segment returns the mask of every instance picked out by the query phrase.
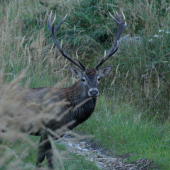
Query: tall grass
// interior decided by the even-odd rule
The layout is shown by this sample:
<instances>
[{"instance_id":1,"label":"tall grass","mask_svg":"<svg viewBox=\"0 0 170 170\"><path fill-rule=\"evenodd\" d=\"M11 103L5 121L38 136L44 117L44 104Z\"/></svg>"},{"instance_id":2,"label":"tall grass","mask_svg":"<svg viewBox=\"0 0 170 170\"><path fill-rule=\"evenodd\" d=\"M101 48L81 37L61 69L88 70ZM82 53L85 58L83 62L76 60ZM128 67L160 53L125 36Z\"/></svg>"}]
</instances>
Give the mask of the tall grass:
<instances>
[{"instance_id":1,"label":"tall grass","mask_svg":"<svg viewBox=\"0 0 170 170\"><path fill-rule=\"evenodd\" d=\"M165 125L160 125L160 131L154 136L158 135L158 141L163 145L169 146L160 140L161 128L169 128L166 121L169 121L169 99L170 101L169 90L170 79L169 72L170 40L170 6L169 1L165 0L162 1L158 0L130 0L109 0L105 1L101 0L65 0L67 1L59 0L41 0L41 4L36 0L14 0L10 1L2 0L0 3L0 69L5 62L5 71L3 79L6 82L11 82L21 70L27 68L26 76L19 83L23 85L27 83L29 87L38 87L53 86L65 77L69 77L65 86L71 85L76 80L69 76L68 69L69 62L60 55L58 51L54 46L46 24L47 17L51 10L56 14L58 23L68 12L68 17L62 25L57 35L60 42L63 38L63 49L73 57L76 57L76 52L81 61L88 67L94 67L100 60L104 53L104 50L109 50L113 43L117 27L107 13L113 11L124 11L128 25L124 31L123 36L128 34L131 38L137 36L142 38L140 42L136 40L132 42L128 39L120 45L121 48L115 57L111 57L106 64L114 66L109 78L102 82L100 91L112 100L115 98L119 101L127 103L136 107L140 117L145 122L141 124L143 130L141 133L152 134L157 125L151 123L165 122ZM128 110L126 106L122 106L130 112L130 117L120 113L120 117L115 117L121 127L125 126L127 120L131 121L129 128L134 128L134 132L141 128L137 127L133 127L134 120L131 120L133 116L137 117L134 111ZM125 137L125 131L118 133L114 131L114 135L118 135L115 144L116 149L122 148L122 151L133 152L137 152L137 147L132 150L117 145L131 136L130 131ZM104 107L110 107L109 104L101 107L98 106L97 113ZM150 126L150 132L147 133L144 124ZM136 139L139 145L145 148L142 144L147 142L143 139L141 143ZM165 140L168 144L168 134ZM161 156L155 156L157 161ZM92 126L98 127L100 123ZM164 134L170 133L163 130ZM112 115L112 111L109 111L109 115ZM156 146L150 146L151 150ZM142 155L142 149L138 152ZM112 129L112 127L108 127L105 129ZM152 151L149 158L152 158ZM164 154L167 148L165 146ZM14 99L14 103L18 100ZM123 122L121 123L121 115ZM164 164L160 161L160 165ZM147 135L144 138L148 139ZM166 163L165 167L169 166ZM101 126L108 126L106 124ZM163 154L158 148L159 152Z\"/></svg>"},{"instance_id":2,"label":"tall grass","mask_svg":"<svg viewBox=\"0 0 170 170\"><path fill-rule=\"evenodd\" d=\"M46 26L46 22L49 11L52 10L56 14L58 23L67 13L69 14L58 33L57 36L59 40L63 39L64 43L63 48L73 57L78 54L80 60L88 67L94 67L98 62L103 54L105 49L108 50L112 45L117 28L112 19L109 17L108 12L114 10L121 10L125 13L128 25L124 32L130 36L137 36L141 37L140 43L137 41L130 42L126 41L123 45L116 58L110 59L106 62L112 64L114 68L109 80L106 81L111 95L119 96L121 100L128 101L134 103L143 110L147 111L145 116L150 118L157 117L157 120L164 121L169 117L169 59L170 43L169 6L168 1L149 1L145 0L139 1L103 1L99 0L79 1L54 1L50 0L42 5L37 1L14 1L8 3L2 0L1 7L1 14L2 18L1 31L1 62L5 61L7 66L7 70L11 74L8 76L9 82L23 67L30 66L27 78L31 77L30 87L55 85L56 81L60 81L62 77L68 74L67 69L68 61L61 57L57 50L52 47L52 40Z\"/></svg>"},{"instance_id":3,"label":"tall grass","mask_svg":"<svg viewBox=\"0 0 170 170\"><path fill-rule=\"evenodd\" d=\"M170 166L170 148L169 144L170 140L169 136L170 134L170 126L169 122L162 125L158 124L155 120L149 121L142 118L145 113L139 110L134 106L129 106L129 104L122 102L121 103L115 98L109 98L102 95L98 101L98 103L95 112L90 119L89 119L83 124L76 128L76 131L95 136L94 140L99 146L106 149L110 154L119 157L127 158L127 162L133 163L140 158L152 160L154 165L148 169L155 169L168 170Z\"/></svg>"},{"instance_id":4,"label":"tall grass","mask_svg":"<svg viewBox=\"0 0 170 170\"><path fill-rule=\"evenodd\" d=\"M22 99L27 90L27 86L34 87L49 86L53 86L62 79L68 73L65 70L69 62L65 60L58 53L51 44L46 42L44 27L46 27L46 19L42 16L47 16L46 12L39 15L38 8L41 4L31 1L10 1L12 2L2 1L0 2L1 14L1 19L2 23L0 27L1 33L0 32L1 41L0 54L1 52L0 61L1 65L0 86L0 95L1 93L0 103L1 107L0 112L0 130L6 133L0 133L0 139L4 140L0 147L0 169L32 169L35 167L35 163L37 152L32 150L37 150L37 138L33 141L28 138L29 131L36 132L39 128L43 129L43 122L51 119L52 114L47 114L57 107L52 105L48 108L40 104L37 104L33 102L23 107ZM59 154L52 140L51 139L54 155L54 159L59 161L55 168L59 166L63 169L65 169L61 157L67 154ZM68 161L66 161L66 167L72 169L80 169L76 165L76 161L72 160L72 164ZM80 163L85 167L92 166L93 169L97 169L96 166L92 165L81 158ZM17 76L23 69L27 70L27 76L23 73ZM19 84L25 86L25 90L19 86ZM45 100L48 100L49 95L47 95ZM57 136L61 129L58 129ZM54 135L56 132L50 132ZM20 146L24 143L24 147Z\"/></svg>"}]
</instances>

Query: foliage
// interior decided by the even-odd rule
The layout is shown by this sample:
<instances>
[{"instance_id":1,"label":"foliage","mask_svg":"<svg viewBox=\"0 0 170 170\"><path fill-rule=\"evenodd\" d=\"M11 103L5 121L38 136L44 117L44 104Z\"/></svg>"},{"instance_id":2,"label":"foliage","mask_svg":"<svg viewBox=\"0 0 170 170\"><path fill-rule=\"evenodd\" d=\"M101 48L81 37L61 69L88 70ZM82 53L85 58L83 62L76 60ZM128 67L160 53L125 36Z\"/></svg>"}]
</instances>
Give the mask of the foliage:
<instances>
[{"instance_id":1,"label":"foliage","mask_svg":"<svg viewBox=\"0 0 170 170\"><path fill-rule=\"evenodd\" d=\"M117 157L122 157L127 159L127 162L133 162L139 159L139 158L143 158L151 160L157 164L153 169L157 169L166 170L170 167L170 148L169 144L170 140L169 136L170 134L170 127L169 122L162 125L158 124L155 120L149 121L143 120L142 117L144 113L137 109L136 106L130 106L124 102L120 103L116 98L106 98L105 96L101 96L98 102L97 108L91 119L89 119L84 123L76 128L76 131L84 133L88 135L93 135L96 137L93 140L97 141L97 144L101 147L106 149L109 153L114 155L117 154Z\"/></svg>"},{"instance_id":2,"label":"foliage","mask_svg":"<svg viewBox=\"0 0 170 170\"><path fill-rule=\"evenodd\" d=\"M157 117L157 120L162 121L166 120L169 116L169 57L170 45L169 4L167 1L148 1L144 0L140 1L136 0L132 1L117 1L110 0L104 1L100 0L76 1L78 0L68 1L61 1L47 0L42 3L35 1L18 1L14 0L9 3L2 1L0 15L2 19L1 32L1 55L0 62L6 61L7 70L10 74L7 79L10 81L23 67L30 66L27 78L31 77L30 87L46 86L50 86L54 85L56 81L60 81L62 77L68 74L67 69L69 62L62 58L56 49L52 48L52 40L46 25L46 20L51 9L57 17L57 24L67 13L69 14L62 26L57 35L59 40L63 39L64 45L64 49L72 56L78 55L80 60L89 67L92 67L98 63L105 50L111 47L117 29L115 24L108 14L108 12L117 11L124 11L128 25L123 34L128 34L133 37L137 36L141 38L141 41L125 42L114 60L112 58L106 62L115 66L109 80L103 86L109 88L110 95L119 96L120 100L128 101L132 103L136 103L140 108L147 112L145 117L153 118ZM108 87L112 84L111 88Z\"/></svg>"},{"instance_id":3,"label":"foliage","mask_svg":"<svg viewBox=\"0 0 170 170\"><path fill-rule=\"evenodd\" d=\"M53 86L65 77L70 77L68 70L69 61L63 58L54 46L50 35L46 25L47 17L52 9L53 15L57 15L56 24L68 13L68 16L58 32L57 36L60 42L63 40L63 47L67 53L74 57L78 54L79 59L88 67L94 67L99 61L104 53L105 49L108 51L112 44L116 33L116 25L107 13L113 11L124 12L128 24L122 35L125 40L119 43L120 49L116 55L108 60L106 64L114 66L109 78L107 78L101 84L100 93L106 95L109 99L114 101L114 97L119 102L123 102L136 107L138 112L142 113L140 118L147 126L151 125L151 130L147 133L152 136L154 132L158 137L162 130L154 131L157 123L163 123L159 129L166 127L169 120L170 112L169 99L170 101L170 78L169 74L170 50L170 5L168 0L130 0L132 1L124 0L70 0L40 0L41 2L34 0L10 0L12 1L0 0L0 62L1 68L5 62L6 67L4 75L5 82L11 82L22 69L27 68L27 75L21 81L22 85L29 84L29 87L38 87ZM117 116L116 119L122 126L127 120L131 121L132 117L137 115L133 112L128 117L122 114L123 124ZM117 151L118 147L120 152L125 148L119 145L120 140L116 139L114 143ZM70 86L76 80L71 77L67 81L67 86ZM126 140L125 131L119 136L122 140ZM158 146L158 152L162 153L166 161L170 160L160 151ZM165 140L161 142L162 146L168 141L167 136ZM160 157L155 156L157 161L162 165L164 163L158 160ZM102 109L98 105L96 115ZM113 137L112 137L105 142L109 147L108 143ZM139 127L135 125L133 133ZM163 134L169 133L167 131L163 130ZM136 147L132 152L138 152ZM150 159L153 152L151 148ZM166 153L167 147L165 147L164 153ZM140 155L145 151L139 151ZM127 134L131 136L132 131ZM141 146L145 148L142 144L137 142ZM109 130L113 127L110 124ZM133 42L129 37L133 37ZM140 37L140 42L136 37ZM109 111L109 115L114 114ZM111 106L104 105L106 108ZM129 129L132 127L132 121ZM129 150L133 149L128 146ZM92 123L94 118L91 118ZM144 128L142 133L145 133ZM113 134L116 135L116 130Z\"/></svg>"}]
</instances>

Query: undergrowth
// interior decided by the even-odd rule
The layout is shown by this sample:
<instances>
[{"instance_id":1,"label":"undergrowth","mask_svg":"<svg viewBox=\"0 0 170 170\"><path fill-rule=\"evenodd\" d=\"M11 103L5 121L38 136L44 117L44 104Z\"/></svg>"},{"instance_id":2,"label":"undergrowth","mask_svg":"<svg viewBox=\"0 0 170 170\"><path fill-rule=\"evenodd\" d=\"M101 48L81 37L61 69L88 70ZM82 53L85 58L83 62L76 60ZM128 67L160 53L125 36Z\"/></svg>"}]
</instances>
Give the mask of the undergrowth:
<instances>
[{"instance_id":1,"label":"undergrowth","mask_svg":"<svg viewBox=\"0 0 170 170\"><path fill-rule=\"evenodd\" d=\"M132 163L141 158L152 160L158 169L165 170L169 169L170 165L170 147L169 143L170 141L169 137L170 133L170 125L168 122L162 125L159 124L154 120L151 121L143 120L142 117L144 113L138 109L134 106L130 106L123 102L119 102L114 98L107 98L104 96L100 96L95 112L92 116L92 118L87 120L86 122L76 128L76 132L80 132L89 135L94 135L94 139L92 138L91 140L95 140L99 146L104 148L109 151L109 153L113 155L118 157L122 157L126 158L128 162Z\"/></svg>"},{"instance_id":2,"label":"undergrowth","mask_svg":"<svg viewBox=\"0 0 170 170\"><path fill-rule=\"evenodd\" d=\"M125 15L128 24L122 36L127 35L119 45L120 49L118 53L114 58L111 58L106 62L114 66L112 73L109 78L102 85L101 90L109 89L109 95L115 96L127 102L134 103L146 113L144 116L150 119L157 117L158 121L162 122L168 119L169 115L169 57L170 45L169 5L168 1L150 1L144 0L140 1L136 0L132 1L115 1L109 0L105 1L97 0L80 1L74 0L70 2L69 0L65 1L41 0L41 4L39 1L18 1L14 0L9 2L1 1L0 8L2 9L0 13L1 18L1 54L0 63L5 62L7 66L6 70L9 73L7 78L10 82L14 76L24 68L29 66L28 74L26 79L31 78L30 87L48 86L52 86L63 78L68 75L68 64L70 63L63 58L52 44L52 39L46 25L47 17L51 10L56 17L56 24L68 13L68 16L58 32L57 36L60 42L63 38L63 47L67 53L74 57L78 54L78 58L88 67L94 67L100 60L104 53L105 48L107 50L111 47L117 29L115 24L108 14L108 12L117 11L123 11ZM139 40L133 38L136 36Z\"/></svg>"},{"instance_id":3,"label":"undergrowth","mask_svg":"<svg viewBox=\"0 0 170 170\"><path fill-rule=\"evenodd\" d=\"M65 59L61 55L53 44L51 36L46 25L47 17L51 10L56 17L56 24L68 13L68 16L58 32L57 37L59 41L63 40L63 47L67 53L74 57L78 57L88 68L93 67L98 63L103 55L105 50L109 50L113 43L117 28L115 24L108 14L108 12L117 11L123 11L126 17L127 26L122 35L123 39L120 40L119 45L120 49L115 56L110 58L105 64L113 65L113 70L109 77L101 82L100 93L106 95L100 99L94 116L88 122L82 125L88 127L83 131L95 134L96 138L107 145L106 148L116 149L118 154L122 154L125 152L136 153L137 155L153 159L166 169L169 161L168 144L170 104L169 106L170 95L170 78L169 74L170 50L170 5L168 0L130 0L109 0L105 1L99 0L65 0L67 1L59 0L10 0L12 1L0 0L0 59L1 71L5 62L5 68L4 78L5 82L11 82L21 70L27 69L27 74L21 81L22 86L26 84L31 88L36 87L45 87L52 86L61 81L64 77L68 77L66 86L72 85L76 80L70 76L68 67L70 63ZM104 142L102 137L106 133L110 133ZM104 122L96 115L100 115L106 119ZM98 132L92 131L90 127L96 129L101 128ZM96 118L98 123L88 123ZM101 100L106 100L108 104L102 104ZM113 104L118 108L110 110ZM127 104L119 105L118 102ZM109 119L112 123L106 123ZM113 102L116 98L116 103ZM149 151L146 154L145 150Z\"/></svg>"}]
</instances>

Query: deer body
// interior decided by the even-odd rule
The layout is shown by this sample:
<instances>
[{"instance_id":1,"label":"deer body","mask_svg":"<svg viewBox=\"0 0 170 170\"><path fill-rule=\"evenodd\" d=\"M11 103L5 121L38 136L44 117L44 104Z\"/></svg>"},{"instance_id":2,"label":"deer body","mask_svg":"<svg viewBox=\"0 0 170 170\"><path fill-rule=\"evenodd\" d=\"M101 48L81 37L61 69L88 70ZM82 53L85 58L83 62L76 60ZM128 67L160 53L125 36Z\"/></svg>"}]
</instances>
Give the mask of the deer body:
<instances>
[{"instance_id":1,"label":"deer body","mask_svg":"<svg viewBox=\"0 0 170 170\"><path fill-rule=\"evenodd\" d=\"M107 66L100 69L101 65L111 56L117 51L118 47L118 41L122 32L126 25L124 14L123 16L123 21L117 12L116 12L114 17L110 14L114 21L117 23L118 27L116 37L112 46L108 53L104 55L100 62L92 69L86 69L80 61L75 60L71 57L62 49L62 45L60 46L56 37L56 33L60 26L62 24L66 17L56 26L54 26L55 20L55 16L51 27L50 23L52 12L49 16L47 23L48 28L51 33L53 40L55 44L63 56L77 66L79 69L74 67L70 67L70 72L71 70L72 75L79 79L76 83L72 86L68 88L61 88L52 93L50 102L46 105L53 103L60 102L64 100L68 103L61 107L60 115L63 115L60 120L54 119L50 120L43 125L47 128L45 129L55 130L60 128L66 125L68 129L72 129L89 118L93 112L95 108L98 94L99 96L99 91L97 87L100 81L100 78L106 76L110 73L112 66ZM52 149L50 141L47 136L51 135L53 138L53 135L49 134L47 130L41 129L36 132L30 134L41 136L38 151L37 162L36 166L39 168L45 157L47 158L49 168L53 168L52 159ZM34 100L37 102L41 102L49 91L55 90L51 87L42 87L38 88L29 89L25 95L23 99L23 103L26 104L30 101ZM64 133L58 136L59 139ZM66 110L68 112L65 114Z\"/></svg>"},{"instance_id":2,"label":"deer body","mask_svg":"<svg viewBox=\"0 0 170 170\"><path fill-rule=\"evenodd\" d=\"M68 88L61 88L57 89L55 93L51 96L50 97L54 99L52 100L51 100L49 104L53 102L54 103L59 102L63 100L69 104L63 106L65 107L61 109L61 114L67 110L67 109L72 108L68 113L64 115L61 121L55 120L53 120L46 125L46 127L51 129L54 130L60 128L66 124L67 124L74 121L69 127L69 129L73 129L75 127L79 124L83 122L90 117L93 112L95 108L97 98L95 97L90 97L89 98L87 89L83 86L81 81L79 80L72 86ZM26 104L31 101L35 101L39 102L43 101L43 100L47 93L48 93L54 88L50 87L40 87L42 88L37 88L29 89L23 99L23 103ZM87 100L84 104L80 104L82 103ZM76 106L81 105L78 107Z\"/></svg>"},{"instance_id":3,"label":"deer body","mask_svg":"<svg viewBox=\"0 0 170 170\"><path fill-rule=\"evenodd\" d=\"M56 89L56 92L53 92L53 95L49 97L53 98L51 102L59 102L63 100L65 100L68 104L64 106L61 110L61 114L63 114L67 109L72 108L64 115L60 121L54 119L50 120L46 125L45 123L45 127L51 129L53 132L57 129L59 129L68 124L71 123L67 128L71 130L72 129L77 126L77 125L82 123L90 117L93 112L95 108L97 98L96 98L98 94L97 87L98 84L97 79L98 76L94 70L93 69L91 70L87 70L85 74L90 79L90 83L88 87L83 84L88 84L88 80L80 80L78 81L72 86L68 88L62 88ZM31 133L32 135L41 136L38 152L37 163L37 167L40 167L41 162L44 160L45 156L47 157L49 167L52 168L52 154L51 145L49 141L48 140L48 133L44 132L44 129L36 131L38 132ZM30 101L34 101L41 102L48 92L49 93L54 88L50 87L40 87L42 88L37 88L29 89L27 93L24 97L23 100L24 104L28 103ZM89 90L91 89L95 89L95 95L94 96L89 96ZM73 71L78 69L72 67ZM84 103L82 102L87 101ZM108 68L111 69L111 67ZM74 75L77 76L79 75ZM61 136L63 135L62 133Z\"/></svg>"}]
</instances>

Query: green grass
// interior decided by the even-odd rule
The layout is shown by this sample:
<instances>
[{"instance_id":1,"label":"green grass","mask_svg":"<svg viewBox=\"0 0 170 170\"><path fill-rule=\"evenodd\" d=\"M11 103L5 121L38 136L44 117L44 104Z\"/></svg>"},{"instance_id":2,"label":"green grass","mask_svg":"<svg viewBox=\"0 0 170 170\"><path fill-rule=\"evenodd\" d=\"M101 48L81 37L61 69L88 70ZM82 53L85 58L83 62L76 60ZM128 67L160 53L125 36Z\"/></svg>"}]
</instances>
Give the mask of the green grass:
<instances>
[{"instance_id":1,"label":"green grass","mask_svg":"<svg viewBox=\"0 0 170 170\"><path fill-rule=\"evenodd\" d=\"M78 132L82 132L90 135L94 135L94 140L97 140L99 145L110 151L111 153L119 155L123 155L127 153L130 153L129 161L132 162L140 158L144 158L152 160L163 170L167 170L170 166L170 137L169 139L170 133L170 125L168 122L164 124L157 124L156 121L149 121L141 119L143 113L134 107L124 103L119 103L113 98L107 98L104 96L100 96L95 112L90 119L75 129Z\"/></svg>"},{"instance_id":2,"label":"green grass","mask_svg":"<svg viewBox=\"0 0 170 170\"><path fill-rule=\"evenodd\" d=\"M143 39L139 45L137 42L129 46L127 43L114 59L112 56L105 64L113 65L113 70L110 76L102 81L100 87L100 94L105 95L99 97L96 110L92 117L86 122L76 129L78 131L95 136L94 140L98 140L100 145L118 155L129 153L133 153L128 161L133 161L139 158L144 158L151 159L163 169L169 169L170 147L169 107L170 93L169 83L170 81L169 70L170 56L170 34L165 32L170 32L170 17L169 13L170 5L168 0L163 1L157 0L146 1L126 0L93 0L79 1L75 0L57 1L49 0L49 5L45 6L41 5L38 0L10 0L12 1L0 0L0 65L6 64L5 71L6 75L4 78L8 83L23 69L28 68L27 75L21 82L23 84L28 81L31 88L53 86L64 78L69 77L66 86L72 85L75 80L71 78L68 67L70 63L60 55L56 48L52 47L53 42L46 25L47 17L51 10L56 14L56 25L68 12L68 16L58 32L57 36L60 42L63 38L63 47L67 53L74 57L78 54L80 59L88 68L93 67L98 63L103 55L105 49L110 49L116 33L116 25L107 13L113 10L120 12L123 9L128 24L122 35L139 36ZM77 157L72 155L74 164L71 162L65 163L66 170L77 164L87 169L90 165L83 158L76 162ZM24 161L35 165L37 150L32 148L28 156ZM20 156L20 151L19 146L26 147L25 143L20 142L14 146ZM158 30L164 30L161 34ZM158 39L153 36L159 35Z\"/></svg>"},{"instance_id":3,"label":"green grass","mask_svg":"<svg viewBox=\"0 0 170 170\"><path fill-rule=\"evenodd\" d=\"M15 153L15 156L12 155L7 158L3 165L1 162L1 170L9 169L10 166L10 163L15 162L14 166L12 167L15 169L20 168L24 168L24 170L30 170L34 168L36 163L37 149L37 145L31 147L28 142L24 142L20 140L18 140L12 143L10 142L3 142L3 145L7 145L9 147L5 149L8 153L12 152ZM55 157L56 163L58 168L62 170L64 169L67 170L81 170L79 169L86 170L98 170L97 166L96 166L91 162L86 160L86 156L78 156L69 152L66 147L62 144L56 143L55 146L57 147L57 151L61 160L61 162L60 162L58 157ZM30 136L29 138L34 144L36 143L37 144L39 140L39 137ZM42 167L47 167L47 163L46 158L42 165ZM20 163L17 162L19 159ZM8 163L9 165L9 166L5 164ZM62 165L61 163L62 161Z\"/></svg>"},{"instance_id":4,"label":"green grass","mask_svg":"<svg viewBox=\"0 0 170 170\"><path fill-rule=\"evenodd\" d=\"M110 152L110 154L117 155L117 157L127 154L131 155L127 158L127 162L132 163L140 158L144 158L146 159L153 160L156 165L162 170L167 170L170 165L170 125L168 122L163 124L158 124L157 121L152 120L152 121L145 120L141 117L144 113L135 107L123 102L119 103L116 99L112 98L112 99L105 96L100 96L98 100L96 109L92 116L85 122L77 127L74 131L81 133L94 136L93 140L97 141L97 144ZM85 160L85 157L81 157L68 153L65 147L60 144L56 144L57 149L58 149L60 154L63 155L63 151L65 153L63 162L65 169L79 169L80 167L86 169L97 169L95 165ZM36 162L37 148L31 147L31 148L25 158L23 159L24 163L34 166ZM23 150L27 149L28 145L26 142L24 143L22 141L14 143L8 145L11 149L15 150L16 154L22 157ZM30 137L31 142L38 143L39 137ZM47 165L46 160L43 164L43 167Z\"/></svg>"}]
</instances>

